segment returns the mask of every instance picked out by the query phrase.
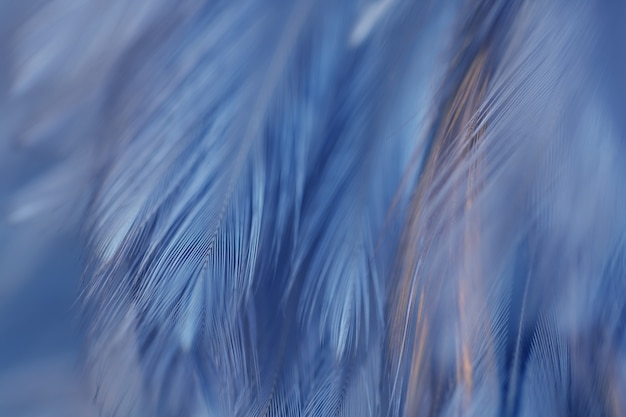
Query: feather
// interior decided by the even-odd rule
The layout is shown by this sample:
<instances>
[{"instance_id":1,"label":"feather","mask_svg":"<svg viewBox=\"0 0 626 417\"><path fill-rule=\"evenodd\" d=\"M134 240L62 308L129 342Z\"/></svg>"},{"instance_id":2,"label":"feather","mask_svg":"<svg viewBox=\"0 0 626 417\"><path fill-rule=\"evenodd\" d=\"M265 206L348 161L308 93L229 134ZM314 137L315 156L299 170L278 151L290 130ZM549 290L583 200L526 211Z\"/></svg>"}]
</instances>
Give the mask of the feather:
<instances>
[{"instance_id":1,"label":"feather","mask_svg":"<svg viewBox=\"0 0 626 417\"><path fill-rule=\"evenodd\" d=\"M212 376L221 385L202 389L209 392L209 405L230 414L245 413L247 403L261 407L250 411L253 415L282 414L291 402L275 396L286 396L283 378L295 378L289 359L295 346L277 358L282 360L266 369L269 354L275 354L263 335L250 331L266 321L264 316L291 315L289 300L280 312L257 305L250 298L267 294L265 280L284 280L290 269L277 266L291 257L290 239L274 240L299 226L289 223L300 216L298 190L306 186L292 160L299 160L317 132L314 126L293 123L289 118L272 121L273 106L286 101L302 109L302 117L315 117L315 102L308 104L309 97L298 97L300 88L313 88L320 100L328 100L331 90L323 91L336 63L325 55L338 49L332 30L344 29L331 23L328 40L311 50L314 70L313 86L307 78L290 79L290 71L298 68L294 47L305 42L306 27L320 21L309 1L294 4L287 13L276 7L261 11L253 5L210 6L172 36L170 49L185 39L187 48L167 66L161 57L172 60L171 53L156 54L154 68L167 68L165 84L154 98L152 91L141 92L145 80L126 75L127 90L134 95L124 106L124 114L136 114L128 128L122 120L111 128L125 152L123 158L106 167L100 190L92 203L94 268L86 293L87 304L104 306L91 313L96 321L92 332L98 340L106 336L112 318L124 316L134 309L140 366L146 368L149 391L162 392L160 398L170 398L162 390L179 391L178 397L166 403L195 407L201 392L194 372ZM262 69L259 73L241 72L247 64ZM294 326L286 324L277 328L279 336ZM284 81L298 83L282 94ZM167 415L180 409L157 406ZM174 386L166 382L173 378L187 378ZM271 53L258 53L270 45L276 45ZM195 353L203 352L201 363L194 362ZM251 24L247 32L238 30L246 21ZM285 19L285 29L277 29L276 23ZM223 80L223 71L231 73L231 79ZM104 304L101 297L114 300ZM185 414L196 411L183 408Z\"/></svg>"},{"instance_id":2,"label":"feather","mask_svg":"<svg viewBox=\"0 0 626 417\"><path fill-rule=\"evenodd\" d=\"M575 310L577 333L593 312L599 312L600 305L590 301L588 309L572 298L569 313L561 309L565 298L582 296L602 281L595 278L606 261L606 254L620 249L621 225L611 233L595 212L611 217L614 209L622 206L622 195L608 192L604 186L623 174L609 159L619 153L609 120L594 121L602 111L596 88L603 81L590 66L590 56L598 39L585 2L566 10L559 1L540 5L528 2L481 2L472 6L462 22L449 70L440 92L440 101L428 139L430 143L404 232L406 244L400 257L401 273L387 304L392 307L388 321L390 369L388 409L391 415L442 414L518 416L530 400L522 395L524 380L534 380L549 364L529 366L530 356L554 357L554 353L533 351L533 336L545 339L535 349L549 350L556 340L569 340L573 330L564 328ZM559 304L549 335L540 319L541 310ZM608 388L602 385L587 396L597 401ZM599 400L586 408L602 414L607 411ZM556 399L544 412L553 406L567 415ZM585 247L592 239L601 252ZM489 397L483 394L485 387L495 388ZM568 295L561 293L566 286L574 291ZM602 373L596 380L607 381L608 376ZM486 338L489 349L481 347Z\"/></svg>"},{"instance_id":3,"label":"feather","mask_svg":"<svg viewBox=\"0 0 626 417\"><path fill-rule=\"evenodd\" d=\"M556 325L555 316L549 317L544 314L540 318L531 346L526 370L527 376L524 382L523 395L521 401L523 407L520 411L520 416L549 416L570 415L572 411L570 406L571 402L568 387L570 383L570 357L566 340L561 335Z\"/></svg>"},{"instance_id":4,"label":"feather","mask_svg":"<svg viewBox=\"0 0 626 417\"><path fill-rule=\"evenodd\" d=\"M164 71L154 74L156 85L165 84L157 90L150 90L140 75L142 69L152 65L144 60L137 69L137 81L121 91L134 95L124 113L137 112L132 124L113 127L127 160L118 160L107 168L98 194L92 204L93 224L93 250L98 257L86 295L88 303L93 304L103 296L114 301L94 314L94 318L107 317L106 323L95 323L97 338L106 337L109 319L135 308L140 366L148 370L146 382L162 397L173 394L183 410L160 407L164 414L192 413L206 395L199 387L200 369L223 382L208 387L209 407L222 407L232 413L251 377L247 358L255 357L247 347L249 335L243 324L246 316L242 311L252 293L264 215L277 212L273 198L267 191L269 169L265 151L274 151L279 140L263 134L273 99L310 13L311 2L301 2L290 7L288 13L274 7L261 11L253 5L207 5L154 51L155 67ZM207 370L193 358L202 351ZM247 64L262 69L255 74L243 70ZM182 379L175 385L167 384L172 375ZM181 42L188 44L185 50L175 53ZM287 22L282 30L275 24L283 19ZM225 70L230 75L228 79L221 77ZM276 46L266 54L269 45Z\"/></svg>"},{"instance_id":5,"label":"feather","mask_svg":"<svg viewBox=\"0 0 626 417\"><path fill-rule=\"evenodd\" d=\"M624 254L626 207L624 155L624 7L616 2L500 0L354 0L342 2L303 0L168 1L7 0L0 17L0 196L11 225L0 224L0 259L6 279L0 281L0 298L21 306L34 304L21 288L68 290L74 275L29 281L25 264L41 256L62 232L81 230L85 272L80 288L80 320L84 324L86 377L101 416L490 416L621 416L626 408L626 358ZM33 393L57 415L96 414L67 362L50 353L49 363L0 373L8 395L0 395L0 412L17 415L49 408L17 405L38 369L46 377ZM47 326L19 315L14 326L38 335ZM12 356L0 345L0 367ZM12 337L0 320L0 338ZM26 156L12 159L17 146Z\"/></svg>"}]
</instances>

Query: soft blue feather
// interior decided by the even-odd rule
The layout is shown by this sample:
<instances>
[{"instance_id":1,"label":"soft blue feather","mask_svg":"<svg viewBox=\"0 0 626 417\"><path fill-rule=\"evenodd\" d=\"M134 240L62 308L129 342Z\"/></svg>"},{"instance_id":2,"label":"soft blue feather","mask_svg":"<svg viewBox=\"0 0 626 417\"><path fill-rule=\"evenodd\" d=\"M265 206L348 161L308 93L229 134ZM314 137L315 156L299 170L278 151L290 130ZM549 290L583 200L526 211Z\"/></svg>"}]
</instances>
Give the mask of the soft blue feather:
<instances>
[{"instance_id":1,"label":"soft blue feather","mask_svg":"<svg viewBox=\"0 0 626 417\"><path fill-rule=\"evenodd\" d=\"M80 378L67 370L67 359L48 358L50 365L33 368L69 387L37 388L37 398L67 398L44 408L56 415L159 416L357 416L621 416L626 411L626 284L624 262L626 214L624 31L625 7L613 1L432 0L280 0L5 1L0 12L0 195L11 223L24 223L21 230L0 224L1 299L25 305L18 290L27 284L24 264L39 256L60 228L82 230L85 268L79 299L86 338L84 360L91 396L78 389ZM0 414L23 415L37 408L16 405L38 371L6 372L0 368ZM44 334L46 325L15 314L15 326L28 334ZM25 147L27 164L13 158L14 147ZM44 291L52 285L33 280L32 287ZM52 166L27 187L21 183ZM8 338L0 317L0 338Z\"/></svg>"}]
</instances>

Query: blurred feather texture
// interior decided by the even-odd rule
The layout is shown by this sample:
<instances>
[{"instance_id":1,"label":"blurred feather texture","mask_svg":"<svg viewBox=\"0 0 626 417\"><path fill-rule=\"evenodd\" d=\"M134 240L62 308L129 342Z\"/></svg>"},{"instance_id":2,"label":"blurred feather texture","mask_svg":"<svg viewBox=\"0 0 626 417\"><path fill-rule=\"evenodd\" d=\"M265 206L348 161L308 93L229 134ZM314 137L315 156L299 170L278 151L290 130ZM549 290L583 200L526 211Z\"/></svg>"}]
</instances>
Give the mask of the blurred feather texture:
<instances>
[{"instance_id":1,"label":"blurred feather texture","mask_svg":"<svg viewBox=\"0 0 626 417\"><path fill-rule=\"evenodd\" d=\"M7 0L0 11L0 195L5 216L0 227L0 301L0 415L209 417L214 416L626 416L626 163L626 118L626 7L615 0L444 0L295 0L135 0ZM42 345L34 354L20 349L29 343Z\"/></svg>"}]
</instances>

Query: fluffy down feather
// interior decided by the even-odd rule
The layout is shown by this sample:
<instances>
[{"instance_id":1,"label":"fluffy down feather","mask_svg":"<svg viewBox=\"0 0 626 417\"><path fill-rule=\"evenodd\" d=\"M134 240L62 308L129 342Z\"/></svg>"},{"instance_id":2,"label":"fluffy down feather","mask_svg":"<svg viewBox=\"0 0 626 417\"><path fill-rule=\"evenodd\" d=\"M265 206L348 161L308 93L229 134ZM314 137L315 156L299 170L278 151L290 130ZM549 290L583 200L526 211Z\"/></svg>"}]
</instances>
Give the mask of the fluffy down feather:
<instances>
[{"instance_id":1,"label":"fluffy down feather","mask_svg":"<svg viewBox=\"0 0 626 417\"><path fill-rule=\"evenodd\" d=\"M21 271L18 257L60 229L81 230L86 268L80 290L80 314L86 337L84 361L100 414L110 416L506 416L622 416L626 407L626 284L624 264L626 209L623 114L626 101L623 6L613 2L502 0L455 1L371 0L95 1L56 0L21 2L10 0L1 14L0 139L2 170L22 178L0 189L10 221L21 226L0 238L0 248L11 240L15 248L0 252L7 271ZM60 415L92 414L64 360L41 369L72 387L65 406L54 403L52 411ZM19 184L36 173L10 157L13 146L48 155L36 179L16 193ZM23 284L15 278L0 288L6 294ZM16 413L14 405L0 406L0 412Z\"/></svg>"}]
</instances>

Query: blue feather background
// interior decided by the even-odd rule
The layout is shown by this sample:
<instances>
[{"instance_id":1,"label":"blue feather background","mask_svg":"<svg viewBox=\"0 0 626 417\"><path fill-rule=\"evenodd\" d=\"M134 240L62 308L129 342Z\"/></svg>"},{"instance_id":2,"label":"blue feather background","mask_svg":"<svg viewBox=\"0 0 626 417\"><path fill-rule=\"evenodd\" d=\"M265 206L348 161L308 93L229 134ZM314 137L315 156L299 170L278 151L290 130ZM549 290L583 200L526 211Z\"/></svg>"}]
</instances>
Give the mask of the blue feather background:
<instances>
[{"instance_id":1,"label":"blue feather background","mask_svg":"<svg viewBox=\"0 0 626 417\"><path fill-rule=\"evenodd\" d=\"M338 2L323 0L135 0L5 0L0 7L0 195L4 215L0 228L0 416L131 416L135 417L274 416L626 416L626 249L625 80L626 8L618 1L565 0L353 0Z\"/></svg>"}]
</instances>

